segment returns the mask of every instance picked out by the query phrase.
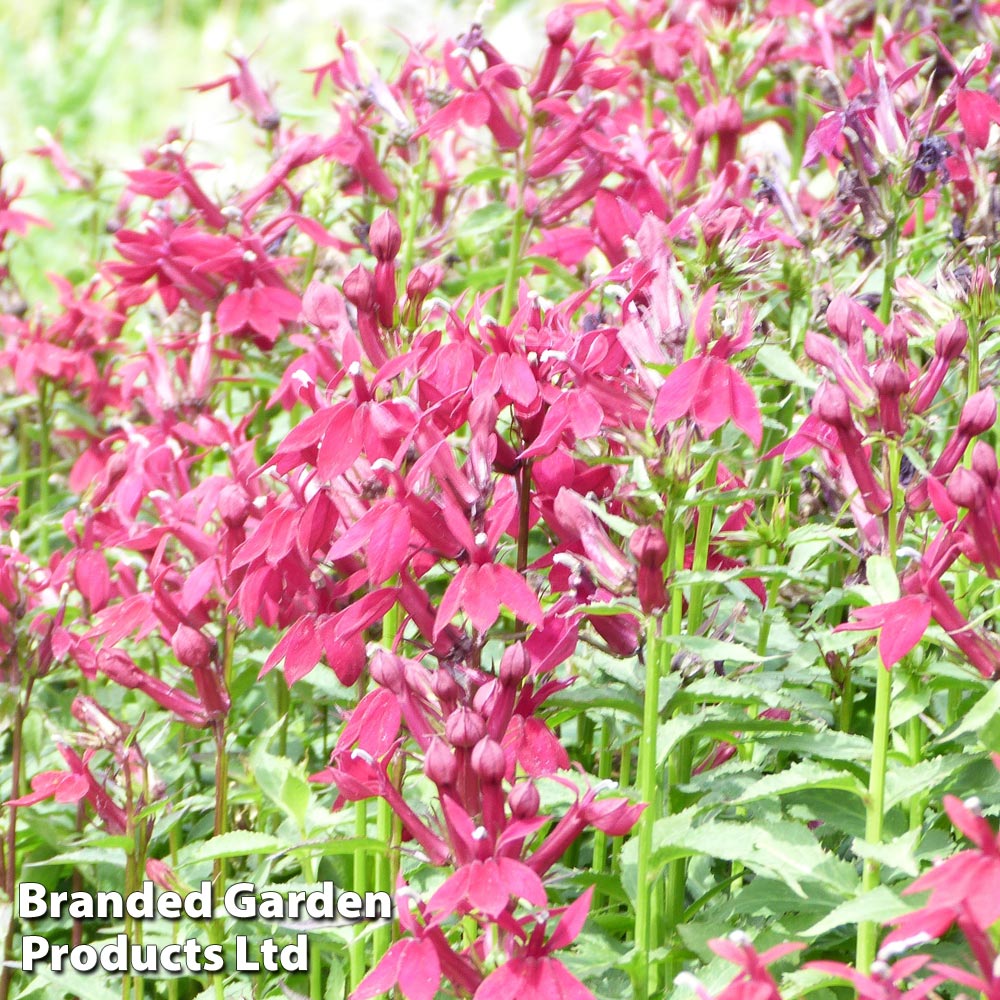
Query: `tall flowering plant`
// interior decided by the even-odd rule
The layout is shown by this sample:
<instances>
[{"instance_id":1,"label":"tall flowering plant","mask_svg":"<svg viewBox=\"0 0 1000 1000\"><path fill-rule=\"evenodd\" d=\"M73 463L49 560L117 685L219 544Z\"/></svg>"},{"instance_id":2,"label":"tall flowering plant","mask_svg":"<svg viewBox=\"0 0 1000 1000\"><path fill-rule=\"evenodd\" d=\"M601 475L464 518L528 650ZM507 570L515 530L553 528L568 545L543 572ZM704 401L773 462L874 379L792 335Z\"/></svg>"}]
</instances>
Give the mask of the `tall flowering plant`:
<instances>
[{"instance_id":1,"label":"tall flowering plant","mask_svg":"<svg viewBox=\"0 0 1000 1000\"><path fill-rule=\"evenodd\" d=\"M0 262L4 483L0 503L0 643L5 715L0 902L10 904L28 871L71 889L252 881L284 891L322 881L393 898L394 918L373 925L310 926L307 969L270 974L259 989L319 997L608 997L800 995L803 983L849 982L863 996L928 996L942 986L996 993L993 885L994 719L1000 651L992 621L1000 553L993 317L997 100L988 6L947 19L933 9L845 11L811 5L586 1L549 11L531 67L509 61L479 22L438 43L413 44L386 75L340 30L310 80L322 127L288 121L253 57L232 52L230 72L195 89L222 90L261 140L257 175L237 189L221 184L197 145L175 129L127 172L93 271L83 282L52 274L49 303L19 301L19 255L42 219L18 207L19 187L0 188ZM161 981L128 969L122 996L228 997L240 973L226 969ZM5 920L0 1000L22 994L17 919ZM81 198L94 187L53 136L39 152ZM182 932L222 947L236 925L219 911ZM79 921L49 931L77 947L99 937ZM948 821L977 846L953 854Z\"/></svg>"}]
</instances>

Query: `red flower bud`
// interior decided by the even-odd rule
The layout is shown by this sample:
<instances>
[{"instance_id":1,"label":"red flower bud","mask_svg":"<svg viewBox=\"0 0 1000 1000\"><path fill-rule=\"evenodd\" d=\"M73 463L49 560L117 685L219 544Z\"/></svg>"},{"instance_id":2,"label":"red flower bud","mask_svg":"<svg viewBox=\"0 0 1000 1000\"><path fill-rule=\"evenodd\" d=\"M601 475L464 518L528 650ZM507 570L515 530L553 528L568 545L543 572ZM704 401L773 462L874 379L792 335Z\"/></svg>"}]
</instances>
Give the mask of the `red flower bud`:
<instances>
[{"instance_id":1,"label":"red flower bud","mask_svg":"<svg viewBox=\"0 0 1000 1000\"><path fill-rule=\"evenodd\" d=\"M213 643L199 631L181 623L172 637L171 644L174 653L180 663L191 669L202 669L208 666L212 658Z\"/></svg>"},{"instance_id":2,"label":"red flower bud","mask_svg":"<svg viewBox=\"0 0 1000 1000\"><path fill-rule=\"evenodd\" d=\"M878 393L881 428L887 433L898 436L903 435L903 425L900 410L900 399L909 387L909 379L901 367L894 360L886 359L877 364L873 377L873 383Z\"/></svg>"},{"instance_id":3,"label":"red flower bud","mask_svg":"<svg viewBox=\"0 0 1000 1000\"><path fill-rule=\"evenodd\" d=\"M989 489L995 488L1000 477L996 455L992 447L983 441L977 441L973 447L972 458L972 468L982 479Z\"/></svg>"},{"instance_id":4,"label":"red flower bud","mask_svg":"<svg viewBox=\"0 0 1000 1000\"><path fill-rule=\"evenodd\" d=\"M343 280L343 293L346 299L362 313L371 313L375 308L375 299L376 293L374 276L359 264Z\"/></svg>"},{"instance_id":5,"label":"red flower bud","mask_svg":"<svg viewBox=\"0 0 1000 1000\"><path fill-rule=\"evenodd\" d=\"M516 784L509 794L508 801L512 817L516 819L530 819L537 815L540 807L540 795L532 781L523 781Z\"/></svg>"},{"instance_id":6,"label":"red flower bud","mask_svg":"<svg viewBox=\"0 0 1000 1000\"><path fill-rule=\"evenodd\" d=\"M244 489L235 482L224 487L220 492L218 498L218 509L224 523L231 528L237 528L242 526L253 511L253 506L248 495Z\"/></svg>"},{"instance_id":7,"label":"red flower bud","mask_svg":"<svg viewBox=\"0 0 1000 1000\"><path fill-rule=\"evenodd\" d=\"M565 7L560 7L550 13L546 18L545 27L546 34L550 45L558 47L564 46L570 38L574 25L574 19Z\"/></svg>"},{"instance_id":8,"label":"red flower bud","mask_svg":"<svg viewBox=\"0 0 1000 1000\"><path fill-rule=\"evenodd\" d=\"M938 332L935 338L935 354L947 362L957 359L966 347L968 340L968 333L966 325L961 319L955 319L949 323Z\"/></svg>"},{"instance_id":9,"label":"red flower bud","mask_svg":"<svg viewBox=\"0 0 1000 1000\"><path fill-rule=\"evenodd\" d=\"M405 671L403 662L400 657L385 649L379 648L372 655L369 667L370 673L374 681L395 694L399 694L403 690L405 683Z\"/></svg>"},{"instance_id":10,"label":"red flower bud","mask_svg":"<svg viewBox=\"0 0 1000 1000\"><path fill-rule=\"evenodd\" d=\"M517 686L530 672L531 660L522 643L518 642L505 650L500 663L499 676L501 684L509 686Z\"/></svg>"},{"instance_id":11,"label":"red flower bud","mask_svg":"<svg viewBox=\"0 0 1000 1000\"><path fill-rule=\"evenodd\" d=\"M995 424L997 416L997 404L996 399L991 389L983 389L971 396L964 405L958 425L958 432L971 437L983 433Z\"/></svg>"},{"instance_id":12,"label":"red flower bud","mask_svg":"<svg viewBox=\"0 0 1000 1000\"><path fill-rule=\"evenodd\" d=\"M849 403L846 394L839 386L829 383L824 383L817 392L815 402L816 411L822 420L836 428L854 429Z\"/></svg>"},{"instance_id":13,"label":"red flower bud","mask_svg":"<svg viewBox=\"0 0 1000 1000\"><path fill-rule=\"evenodd\" d=\"M445 733L449 742L456 748L470 748L480 741L486 733L486 722L479 714L472 710L464 707L459 707L450 714L446 722Z\"/></svg>"},{"instance_id":14,"label":"red flower bud","mask_svg":"<svg viewBox=\"0 0 1000 1000\"><path fill-rule=\"evenodd\" d=\"M630 551L639 564L638 579L638 595L643 611L648 614L657 609L665 606L667 602L666 588L662 568L667 558L668 548L666 537L659 527L651 525L639 526L629 540Z\"/></svg>"},{"instance_id":15,"label":"red flower bud","mask_svg":"<svg viewBox=\"0 0 1000 1000\"><path fill-rule=\"evenodd\" d=\"M424 774L439 787L452 786L457 776L458 764L453 754L444 741L435 736L431 741L425 756L424 765Z\"/></svg>"},{"instance_id":16,"label":"red flower bud","mask_svg":"<svg viewBox=\"0 0 1000 1000\"><path fill-rule=\"evenodd\" d=\"M432 687L439 700L443 702L456 702L462 693L462 690L448 671L444 669L438 669L432 676Z\"/></svg>"},{"instance_id":17,"label":"red flower bud","mask_svg":"<svg viewBox=\"0 0 1000 1000\"><path fill-rule=\"evenodd\" d=\"M863 333L860 313L854 301L847 295L840 293L834 297L829 306L826 313L828 327L832 333L847 344L851 344L861 339Z\"/></svg>"},{"instance_id":18,"label":"red flower bud","mask_svg":"<svg viewBox=\"0 0 1000 1000\"><path fill-rule=\"evenodd\" d=\"M472 751L471 760L472 768L485 784L499 784L503 779L506 769L506 759L502 746L490 737L486 736L477 743Z\"/></svg>"},{"instance_id":19,"label":"red flower bud","mask_svg":"<svg viewBox=\"0 0 1000 1000\"><path fill-rule=\"evenodd\" d=\"M370 229L368 239L372 252L378 261L382 263L389 262L395 259L401 249L402 237L400 228L392 212L386 211L375 220Z\"/></svg>"},{"instance_id":20,"label":"red flower bud","mask_svg":"<svg viewBox=\"0 0 1000 1000\"><path fill-rule=\"evenodd\" d=\"M947 492L949 499L959 507L969 509L978 508L985 502L987 490L979 474L959 466L950 476L947 485Z\"/></svg>"}]
</instances>

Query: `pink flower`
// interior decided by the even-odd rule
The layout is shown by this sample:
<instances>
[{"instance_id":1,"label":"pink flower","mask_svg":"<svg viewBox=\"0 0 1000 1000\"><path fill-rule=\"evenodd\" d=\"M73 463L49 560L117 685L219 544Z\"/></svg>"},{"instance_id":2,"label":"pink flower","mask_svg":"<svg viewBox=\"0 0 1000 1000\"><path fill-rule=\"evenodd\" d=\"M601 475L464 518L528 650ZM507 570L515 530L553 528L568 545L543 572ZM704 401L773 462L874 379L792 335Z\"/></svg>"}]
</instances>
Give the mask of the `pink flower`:
<instances>
[{"instance_id":1,"label":"pink flower","mask_svg":"<svg viewBox=\"0 0 1000 1000\"><path fill-rule=\"evenodd\" d=\"M714 284L705 295L695 317L695 332L703 353L682 363L668 375L658 392L653 410L653 424L660 430L669 422L688 415L707 437L730 420L748 436L755 445L761 445L762 423L755 395L748 382L727 360L731 355L748 346L752 331L749 313L744 313L740 332L734 337L722 336L709 348L712 312L719 286Z\"/></svg>"},{"instance_id":2,"label":"pink flower","mask_svg":"<svg viewBox=\"0 0 1000 1000\"><path fill-rule=\"evenodd\" d=\"M930 599L922 594L914 594L889 603L854 609L851 613L855 620L835 627L834 632L880 630L878 648L882 663L887 670L909 653L921 639L929 624L932 614L932 604Z\"/></svg>"}]
</instances>

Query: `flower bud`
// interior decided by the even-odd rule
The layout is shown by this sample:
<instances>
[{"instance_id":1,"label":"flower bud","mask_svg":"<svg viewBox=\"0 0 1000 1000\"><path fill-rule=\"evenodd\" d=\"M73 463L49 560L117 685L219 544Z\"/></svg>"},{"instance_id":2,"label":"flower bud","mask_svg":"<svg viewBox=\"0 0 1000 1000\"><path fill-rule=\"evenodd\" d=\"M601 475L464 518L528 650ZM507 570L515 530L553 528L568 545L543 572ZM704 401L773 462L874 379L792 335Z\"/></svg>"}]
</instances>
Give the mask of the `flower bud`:
<instances>
[{"instance_id":1,"label":"flower bud","mask_svg":"<svg viewBox=\"0 0 1000 1000\"><path fill-rule=\"evenodd\" d=\"M993 448L984 441L979 440L974 444L972 455L972 468L980 476L987 487L991 490L996 487L999 478L997 458Z\"/></svg>"},{"instance_id":2,"label":"flower bud","mask_svg":"<svg viewBox=\"0 0 1000 1000\"><path fill-rule=\"evenodd\" d=\"M574 22L573 16L569 13L565 7L560 7L550 13L547 17L545 23L545 30L550 45L558 47L564 46L568 41L572 33Z\"/></svg>"},{"instance_id":3,"label":"flower bud","mask_svg":"<svg viewBox=\"0 0 1000 1000\"><path fill-rule=\"evenodd\" d=\"M394 260L400 251L402 239L400 227L393 214L389 211L385 211L371 226L368 236L370 246L373 254L380 263L385 263Z\"/></svg>"},{"instance_id":4,"label":"flower bud","mask_svg":"<svg viewBox=\"0 0 1000 1000\"><path fill-rule=\"evenodd\" d=\"M444 276L442 268L437 265L432 266L422 265L413 269L407 279L406 286L406 293L409 299L422 302L440 283Z\"/></svg>"},{"instance_id":5,"label":"flower bud","mask_svg":"<svg viewBox=\"0 0 1000 1000\"><path fill-rule=\"evenodd\" d=\"M506 758L502 747L498 742L486 736L477 743L472 751L471 760L472 769L485 784L499 784L503 779L506 769Z\"/></svg>"},{"instance_id":6,"label":"flower bud","mask_svg":"<svg viewBox=\"0 0 1000 1000\"><path fill-rule=\"evenodd\" d=\"M148 879L161 888L168 891L183 892L183 885L173 869L164 861L157 859L147 859L145 867L145 872Z\"/></svg>"},{"instance_id":7,"label":"flower bud","mask_svg":"<svg viewBox=\"0 0 1000 1000\"><path fill-rule=\"evenodd\" d=\"M966 347L968 340L968 331L965 323L960 319L955 319L949 323L938 332L935 338L935 353L945 361L952 361L958 358Z\"/></svg>"},{"instance_id":8,"label":"flower bud","mask_svg":"<svg viewBox=\"0 0 1000 1000\"><path fill-rule=\"evenodd\" d=\"M432 687L438 699L444 702L456 702L462 692L460 687L448 671L444 669L438 669L432 676Z\"/></svg>"},{"instance_id":9,"label":"flower bud","mask_svg":"<svg viewBox=\"0 0 1000 1000\"><path fill-rule=\"evenodd\" d=\"M967 509L979 509L986 499L986 488L980 476L975 472L960 466L950 476L947 485L947 492L949 499L959 507Z\"/></svg>"},{"instance_id":10,"label":"flower bud","mask_svg":"<svg viewBox=\"0 0 1000 1000\"><path fill-rule=\"evenodd\" d=\"M849 404L846 394L839 386L831 383L824 383L817 392L814 402L814 406L821 419L835 428L849 429L854 427Z\"/></svg>"},{"instance_id":11,"label":"flower bud","mask_svg":"<svg viewBox=\"0 0 1000 1000\"><path fill-rule=\"evenodd\" d=\"M486 733L486 724L484 719L477 713L469 708L459 707L450 714L446 722L445 733L449 742L456 748L470 748L480 741Z\"/></svg>"},{"instance_id":12,"label":"flower bud","mask_svg":"<svg viewBox=\"0 0 1000 1000\"><path fill-rule=\"evenodd\" d=\"M449 786L453 784L457 776L458 764L453 754L444 741L435 736L431 741L425 756L424 765L424 773L433 782L440 787Z\"/></svg>"},{"instance_id":13,"label":"flower bud","mask_svg":"<svg viewBox=\"0 0 1000 1000\"><path fill-rule=\"evenodd\" d=\"M737 101L732 96L726 95L719 103L717 107L717 130L721 133L739 133L743 126L743 113Z\"/></svg>"},{"instance_id":14,"label":"flower bud","mask_svg":"<svg viewBox=\"0 0 1000 1000\"><path fill-rule=\"evenodd\" d=\"M395 694L399 694L405 686L405 674L404 663L400 657L383 648L379 647L372 655L369 666L370 674L375 682Z\"/></svg>"},{"instance_id":15,"label":"flower bud","mask_svg":"<svg viewBox=\"0 0 1000 1000\"><path fill-rule=\"evenodd\" d=\"M846 343L851 344L861 339L863 333L862 328L860 313L854 301L847 294L840 293L835 296L827 309L826 318L828 327L833 334Z\"/></svg>"},{"instance_id":16,"label":"flower bud","mask_svg":"<svg viewBox=\"0 0 1000 1000\"><path fill-rule=\"evenodd\" d=\"M516 819L530 819L537 815L540 807L540 795L534 784L530 781L522 781L513 787L508 797L508 802L512 816Z\"/></svg>"},{"instance_id":17,"label":"flower bud","mask_svg":"<svg viewBox=\"0 0 1000 1000\"><path fill-rule=\"evenodd\" d=\"M667 558L668 548L665 536L659 527L651 525L642 525L634 532L629 541L630 551L639 564L637 578L639 599L643 611L648 614L657 609L665 606L667 602L666 588L662 568Z\"/></svg>"},{"instance_id":18,"label":"flower bud","mask_svg":"<svg viewBox=\"0 0 1000 1000\"><path fill-rule=\"evenodd\" d=\"M199 631L181 623L172 637L171 644L174 653L180 663L191 669L203 669L211 662L213 643Z\"/></svg>"},{"instance_id":19,"label":"flower bud","mask_svg":"<svg viewBox=\"0 0 1000 1000\"><path fill-rule=\"evenodd\" d=\"M499 676L501 684L509 686L517 686L530 672L531 660L522 643L518 642L505 650L500 663Z\"/></svg>"},{"instance_id":20,"label":"flower bud","mask_svg":"<svg viewBox=\"0 0 1000 1000\"><path fill-rule=\"evenodd\" d=\"M959 433L970 436L979 435L990 429L996 421L997 415L997 404L996 399L991 389L983 389L969 397L963 408L958 426Z\"/></svg>"},{"instance_id":21,"label":"flower bud","mask_svg":"<svg viewBox=\"0 0 1000 1000\"><path fill-rule=\"evenodd\" d=\"M343 293L346 299L357 308L360 312L369 313L375 309L375 301L376 293L374 276L361 265L357 265L343 280Z\"/></svg>"},{"instance_id":22,"label":"flower bud","mask_svg":"<svg viewBox=\"0 0 1000 1000\"><path fill-rule=\"evenodd\" d=\"M219 493L217 506L223 521L229 528L239 528L245 523L254 509L247 493L242 487L235 483L231 483L223 488Z\"/></svg>"}]
</instances>

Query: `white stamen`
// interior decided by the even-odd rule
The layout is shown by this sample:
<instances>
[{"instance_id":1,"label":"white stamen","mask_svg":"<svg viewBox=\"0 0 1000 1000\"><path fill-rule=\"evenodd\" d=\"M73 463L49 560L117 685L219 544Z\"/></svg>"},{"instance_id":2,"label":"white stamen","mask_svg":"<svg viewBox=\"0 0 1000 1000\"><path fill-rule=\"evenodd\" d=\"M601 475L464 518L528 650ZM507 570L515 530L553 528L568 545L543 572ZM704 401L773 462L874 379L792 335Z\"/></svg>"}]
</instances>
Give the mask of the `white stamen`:
<instances>
[{"instance_id":1,"label":"white stamen","mask_svg":"<svg viewBox=\"0 0 1000 1000\"><path fill-rule=\"evenodd\" d=\"M751 945L751 940L745 932L737 928L728 935L729 941L739 947L747 947Z\"/></svg>"},{"instance_id":2,"label":"white stamen","mask_svg":"<svg viewBox=\"0 0 1000 1000\"><path fill-rule=\"evenodd\" d=\"M292 381L296 382L303 388L308 388L315 383L309 373L302 369L297 369L292 375Z\"/></svg>"},{"instance_id":3,"label":"white stamen","mask_svg":"<svg viewBox=\"0 0 1000 1000\"><path fill-rule=\"evenodd\" d=\"M541 355L541 360L543 363L550 360L554 360L565 361L567 358L567 353L563 351L551 349L545 349Z\"/></svg>"},{"instance_id":4,"label":"white stamen","mask_svg":"<svg viewBox=\"0 0 1000 1000\"><path fill-rule=\"evenodd\" d=\"M354 360L348 368L348 375L353 378L361 375L362 369L360 362Z\"/></svg>"},{"instance_id":5,"label":"white stamen","mask_svg":"<svg viewBox=\"0 0 1000 1000\"><path fill-rule=\"evenodd\" d=\"M877 960L871 963L870 971L873 976L882 979L886 978L890 972L890 967L885 961Z\"/></svg>"},{"instance_id":6,"label":"white stamen","mask_svg":"<svg viewBox=\"0 0 1000 1000\"><path fill-rule=\"evenodd\" d=\"M925 932L920 932L910 937L886 944L878 951L877 958L883 962L887 962L913 948L918 947L932 940L932 936Z\"/></svg>"},{"instance_id":7,"label":"white stamen","mask_svg":"<svg viewBox=\"0 0 1000 1000\"><path fill-rule=\"evenodd\" d=\"M488 541L488 535L484 532L480 532L476 534L474 539L476 546L485 546Z\"/></svg>"},{"instance_id":8,"label":"white stamen","mask_svg":"<svg viewBox=\"0 0 1000 1000\"><path fill-rule=\"evenodd\" d=\"M390 460L386 458L381 458L372 463L372 467L373 471L385 470L391 473L398 471L396 465Z\"/></svg>"},{"instance_id":9,"label":"white stamen","mask_svg":"<svg viewBox=\"0 0 1000 1000\"><path fill-rule=\"evenodd\" d=\"M360 748L356 748L351 751L350 756L352 760L357 760L359 759L370 765L374 765L374 757L366 751Z\"/></svg>"},{"instance_id":10,"label":"white stamen","mask_svg":"<svg viewBox=\"0 0 1000 1000\"><path fill-rule=\"evenodd\" d=\"M242 260L246 263L253 263L257 261L258 257L255 251L249 249L244 252L242 256Z\"/></svg>"},{"instance_id":11,"label":"white stamen","mask_svg":"<svg viewBox=\"0 0 1000 1000\"><path fill-rule=\"evenodd\" d=\"M972 796L963 801L963 806L976 817L982 817L982 803L978 796Z\"/></svg>"},{"instance_id":12,"label":"white stamen","mask_svg":"<svg viewBox=\"0 0 1000 1000\"><path fill-rule=\"evenodd\" d=\"M482 841L488 836L488 832L484 826L478 826L473 830L471 835L474 840L478 841Z\"/></svg>"}]
</instances>

